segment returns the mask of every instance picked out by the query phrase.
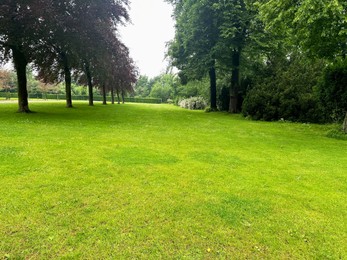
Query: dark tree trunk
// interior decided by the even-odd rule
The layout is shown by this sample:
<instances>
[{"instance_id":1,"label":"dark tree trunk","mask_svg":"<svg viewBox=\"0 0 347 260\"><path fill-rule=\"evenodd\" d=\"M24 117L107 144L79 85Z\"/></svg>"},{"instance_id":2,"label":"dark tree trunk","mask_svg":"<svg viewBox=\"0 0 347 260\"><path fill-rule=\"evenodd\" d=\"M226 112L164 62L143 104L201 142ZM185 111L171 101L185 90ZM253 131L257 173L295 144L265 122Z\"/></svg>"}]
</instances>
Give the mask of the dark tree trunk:
<instances>
[{"instance_id":1,"label":"dark tree trunk","mask_svg":"<svg viewBox=\"0 0 347 260\"><path fill-rule=\"evenodd\" d=\"M230 90L230 98L229 109L229 113L237 113L238 111L238 102L239 82L239 73L240 57L241 51L239 50L234 50L232 57L232 65L233 69L232 70L232 76Z\"/></svg>"},{"instance_id":2,"label":"dark tree trunk","mask_svg":"<svg viewBox=\"0 0 347 260\"><path fill-rule=\"evenodd\" d=\"M86 63L85 67L85 71L88 83L88 94L89 106L93 106L94 105L93 100L93 86L92 81L91 74L89 66L89 65L86 61L85 65Z\"/></svg>"},{"instance_id":3,"label":"dark tree trunk","mask_svg":"<svg viewBox=\"0 0 347 260\"><path fill-rule=\"evenodd\" d=\"M213 66L209 69L210 85L210 93L211 105L211 109L212 111L216 111L217 109L217 96L216 79L216 72L214 64L216 62L213 62Z\"/></svg>"},{"instance_id":4,"label":"dark tree trunk","mask_svg":"<svg viewBox=\"0 0 347 260\"><path fill-rule=\"evenodd\" d=\"M123 90L121 92L122 102L124 105L125 101L125 95Z\"/></svg>"},{"instance_id":5,"label":"dark tree trunk","mask_svg":"<svg viewBox=\"0 0 347 260\"><path fill-rule=\"evenodd\" d=\"M120 104L120 98L119 91L117 88L116 92L117 96L118 104Z\"/></svg>"},{"instance_id":6,"label":"dark tree trunk","mask_svg":"<svg viewBox=\"0 0 347 260\"><path fill-rule=\"evenodd\" d=\"M112 86L111 91L111 103L114 104L115 102L114 89Z\"/></svg>"},{"instance_id":7,"label":"dark tree trunk","mask_svg":"<svg viewBox=\"0 0 347 260\"><path fill-rule=\"evenodd\" d=\"M70 70L68 59L65 53L61 53L62 61L63 59L64 69L65 81L66 99L66 107L68 108L72 108L72 98L71 81L72 83L71 76L71 68Z\"/></svg>"},{"instance_id":8,"label":"dark tree trunk","mask_svg":"<svg viewBox=\"0 0 347 260\"><path fill-rule=\"evenodd\" d=\"M107 105L106 91L106 87L103 83L102 87L102 91L103 101L103 105Z\"/></svg>"},{"instance_id":9,"label":"dark tree trunk","mask_svg":"<svg viewBox=\"0 0 347 260\"><path fill-rule=\"evenodd\" d=\"M346 134L347 132L347 111L346 114L343 124L343 130Z\"/></svg>"},{"instance_id":10,"label":"dark tree trunk","mask_svg":"<svg viewBox=\"0 0 347 260\"><path fill-rule=\"evenodd\" d=\"M31 112L29 108L28 99L27 82L26 71L26 67L28 63L26 58L24 54L19 50L16 48L12 48L14 65L16 70L17 75L18 87L18 112L23 113L29 113Z\"/></svg>"}]
</instances>

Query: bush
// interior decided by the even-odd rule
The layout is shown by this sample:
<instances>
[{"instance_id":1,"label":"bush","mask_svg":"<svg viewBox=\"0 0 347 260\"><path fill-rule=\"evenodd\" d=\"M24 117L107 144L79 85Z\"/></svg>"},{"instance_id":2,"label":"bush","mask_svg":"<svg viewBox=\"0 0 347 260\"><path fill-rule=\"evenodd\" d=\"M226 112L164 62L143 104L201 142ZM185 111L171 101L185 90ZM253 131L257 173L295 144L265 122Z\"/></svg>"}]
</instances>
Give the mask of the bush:
<instances>
[{"instance_id":1,"label":"bush","mask_svg":"<svg viewBox=\"0 0 347 260\"><path fill-rule=\"evenodd\" d=\"M323 79L319 87L320 93L320 97L322 101L325 105L325 109L327 114L333 121L338 122L342 122L345 116L347 109L347 59L337 61L337 62L329 66L325 69Z\"/></svg>"},{"instance_id":2,"label":"bush","mask_svg":"<svg viewBox=\"0 0 347 260\"><path fill-rule=\"evenodd\" d=\"M318 95L313 92L308 92L298 87L281 88L281 86L270 86L267 84L263 84L257 86L248 93L243 104L243 112L244 116L248 116L255 120L276 121L282 119L290 121L309 122L322 122L326 121L325 114L319 100Z\"/></svg>"},{"instance_id":3,"label":"bush","mask_svg":"<svg viewBox=\"0 0 347 260\"><path fill-rule=\"evenodd\" d=\"M203 99L205 98L199 97L192 97L190 98L181 100L179 103L179 105L180 107L192 110L202 110L206 108L207 104L207 102Z\"/></svg>"},{"instance_id":4,"label":"bush","mask_svg":"<svg viewBox=\"0 0 347 260\"><path fill-rule=\"evenodd\" d=\"M326 115L320 101L317 89L318 82L322 74L324 63L320 61L313 61L303 60L299 57L293 57L293 59L279 66L274 70L275 72L256 84L247 94L243 104L242 113L246 116L256 120L275 121L282 119L289 121L308 122L326 122Z\"/></svg>"}]
</instances>

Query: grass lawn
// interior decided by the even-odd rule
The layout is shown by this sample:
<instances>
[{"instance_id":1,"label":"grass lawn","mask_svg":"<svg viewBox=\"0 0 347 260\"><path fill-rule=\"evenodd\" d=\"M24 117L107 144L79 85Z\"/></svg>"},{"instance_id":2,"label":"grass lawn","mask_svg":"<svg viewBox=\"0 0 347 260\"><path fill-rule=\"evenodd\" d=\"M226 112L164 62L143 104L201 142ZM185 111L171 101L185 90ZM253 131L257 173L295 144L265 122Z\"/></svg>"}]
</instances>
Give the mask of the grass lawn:
<instances>
[{"instance_id":1,"label":"grass lawn","mask_svg":"<svg viewBox=\"0 0 347 260\"><path fill-rule=\"evenodd\" d=\"M253 122L236 115L190 111L168 105L154 105L132 104L88 107L86 103L75 103L75 109L65 109L63 103L41 103L31 103L31 109L37 112L27 115L15 113L17 104L0 104L0 259L47 259L51 258L114 259L136 258L157 259L346 259L347 252L347 142L325 137L331 127L308 124Z\"/></svg>"}]
</instances>

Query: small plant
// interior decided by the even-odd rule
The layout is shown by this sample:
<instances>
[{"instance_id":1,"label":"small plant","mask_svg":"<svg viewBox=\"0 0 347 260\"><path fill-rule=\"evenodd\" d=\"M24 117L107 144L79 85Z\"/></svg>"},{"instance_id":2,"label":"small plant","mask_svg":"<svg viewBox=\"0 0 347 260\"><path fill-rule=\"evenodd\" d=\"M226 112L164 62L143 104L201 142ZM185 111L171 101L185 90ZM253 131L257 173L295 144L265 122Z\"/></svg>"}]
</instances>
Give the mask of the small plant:
<instances>
[{"instance_id":1,"label":"small plant","mask_svg":"<svg viewBox=\"0 0 347 260\"><path fill-rule=\"evenodd\" d=\"M206 108L207 104L207 102L203 99L205 98L199 97L192 97L190 98L181 100L179 103L179 105L180 107L192 110L202 110Z\"/></svg>"}]
</instances>

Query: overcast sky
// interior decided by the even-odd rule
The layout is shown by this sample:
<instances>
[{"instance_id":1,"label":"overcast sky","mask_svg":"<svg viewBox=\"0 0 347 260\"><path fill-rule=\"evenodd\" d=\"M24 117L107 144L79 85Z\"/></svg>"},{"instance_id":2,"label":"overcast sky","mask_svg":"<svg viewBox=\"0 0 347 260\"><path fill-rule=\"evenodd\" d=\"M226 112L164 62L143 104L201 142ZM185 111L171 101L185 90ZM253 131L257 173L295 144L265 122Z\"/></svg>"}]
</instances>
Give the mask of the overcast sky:
<instances>
[{"instance_id":1,"label":"overcast sky","mask_svg":"<svg viewBox=\"0 0 347 260\"><path fill-rule=\"evenodd\" d=\"M140 70L140 74L152 77L156 76L165 71L168 62L164 61L166 49L165 44L174 38L174 22L171 16L172 14L172 6L161 0L131 0L130 11L130 15L132 22L125 27L120 28L121 37L126 46L128 46L130 50L130 56L133 58Z\"/></svg>"}]
</instances>

